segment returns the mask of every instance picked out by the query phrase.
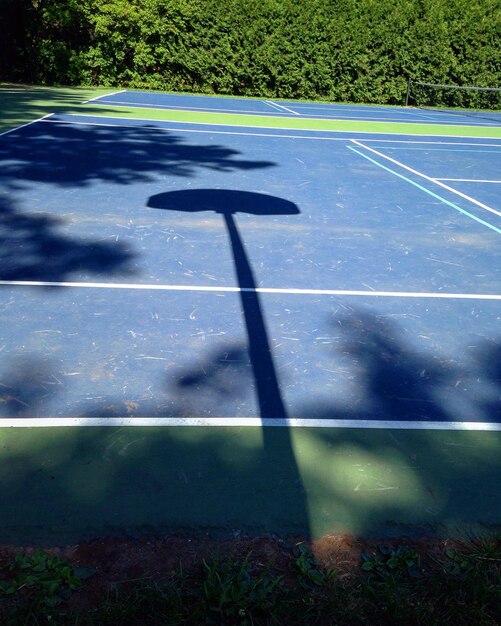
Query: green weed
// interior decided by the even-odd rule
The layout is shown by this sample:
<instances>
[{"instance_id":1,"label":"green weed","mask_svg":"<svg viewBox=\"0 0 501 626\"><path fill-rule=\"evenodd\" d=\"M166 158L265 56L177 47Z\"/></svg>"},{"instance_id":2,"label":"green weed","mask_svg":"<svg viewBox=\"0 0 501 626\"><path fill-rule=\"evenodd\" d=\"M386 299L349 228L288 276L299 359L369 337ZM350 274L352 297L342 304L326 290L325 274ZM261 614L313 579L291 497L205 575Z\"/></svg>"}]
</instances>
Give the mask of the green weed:
<instances>
[{"instance_id":1,"label":"green weed","mask_svg":"<svg viewBox=\"0 0 501 626\"><path fill-rule=\"evenodd\" d=\"M6 595L12 595L25 589L35 591L39 596L40 602L48 606L57 606L68 592L76 590L81 587L83 577L90 572L82 570L75 571L66 561L57 556L52 556L40 550L31 555L25 554L18 554L14 560L4 567L4 576L0 583L0 592Z\"/></svg>"},{"instance_id":2,"label":"green weed","mask_svg":"<svg viewBox=\"0 0 501 626\"><path fill-rule=\"evenodd\" d=\"M12 607L10 618L6 623L17 624L36 624L55 623L55 618L61 613L58 609L62 602L67 599L72 592L81 588L82 580L93 574L92 570L84 569L75 569L66 561L58 556L51 555L41 550L37 550L32 554L20 553L11 561L6 563L2 568L0 582L0 597L3 597L3 605Z\"/></svg>"},{"instance_id":3,"label":"green weed","mask_svg":"<svg viewBox=\"0 0 501 626\"><path fill-rule=\"evenodd\" d=\"M375 551L369 551L367 550L362 553L362 570L366 572L374 573L380 576L399 575L407 574L416 577L420 576L420 558L416 551L404 545L392 546L379 545Z\"/></svg>"},{"instance_id":4,"label":"green weed","mask_svg":"<svg viewBox=\"0 0 501 626\"><path fill-rule=\"evenodd\" d=\"M295 560L295 564L302 576L301 584L308 587L312 584L321 587L335 580L337 575L336 570L330 569L324 569L319 566L315 558L305 543L300 543L295 548L296 559Z\"/></svg>"},{"instance_id":5,"label":"green weed","mask_svg":"<svg viewBox=\"0 0 501 626\"><path fill-rule=\"evenodd\" d=\"M451 544L437 556L437 549L422 553L424 566L421 570L421 556L409 546L378 546L366 549L359 570L340 571L322 568L306 543L299 543L278 563L263 563L251 551L242 559L232 555L210 558L185 570L173 571L161 580L147 578L122 582L110 590L106 599L78 614L72 612L70 603L61 602L82 584L79 572L61 559L41 552L17 557L2 567L0 623L7 626L118 626L375 626L472 626L498 626L501 613L501 543L498 537Z\"/></svg>"},{"instance_id":6,"label":"green weed","mask_svg":"<svg viewBox=\"0 0 501 626\"><path fill-rule=\"evenodd\" d=\"M224 618L238 618L237 622L243 624L253 624L252 616L255 611L267 611L270 607L269 601L274 591L281 582L283 577L271 575L267 569L261 574L257 574L252 570L250 562L251 554L250 551L242 562L236 563L230 558L220 559L216 558L210 561L203 561L205 576L203 583L203 593L207 608L217 619Z\"/></svg>"}]
</instances>

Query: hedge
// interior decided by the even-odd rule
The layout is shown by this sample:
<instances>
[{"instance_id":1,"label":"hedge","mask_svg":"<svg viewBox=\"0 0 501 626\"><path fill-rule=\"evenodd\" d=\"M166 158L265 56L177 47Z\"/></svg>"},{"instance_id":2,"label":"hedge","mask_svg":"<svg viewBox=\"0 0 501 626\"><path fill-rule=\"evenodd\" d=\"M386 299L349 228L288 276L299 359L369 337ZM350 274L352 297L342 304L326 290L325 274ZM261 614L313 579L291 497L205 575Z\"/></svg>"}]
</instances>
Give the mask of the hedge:
<instances>
[{"instance_id":1,"label":"hedge","mask_svg":"<svg viewBox=\"0 0 501 626\"><path fill-rule=\"evenodd\" d=\"M49 85L96 85L266 97L271 98L314 98L338 101L395 104L403 104L408 77L429 82L498 87L501 81L501 13L498 0L118 0L0 0L0 20L3 36L0 64L0 80Z\"/></svg>"}]
</instances>

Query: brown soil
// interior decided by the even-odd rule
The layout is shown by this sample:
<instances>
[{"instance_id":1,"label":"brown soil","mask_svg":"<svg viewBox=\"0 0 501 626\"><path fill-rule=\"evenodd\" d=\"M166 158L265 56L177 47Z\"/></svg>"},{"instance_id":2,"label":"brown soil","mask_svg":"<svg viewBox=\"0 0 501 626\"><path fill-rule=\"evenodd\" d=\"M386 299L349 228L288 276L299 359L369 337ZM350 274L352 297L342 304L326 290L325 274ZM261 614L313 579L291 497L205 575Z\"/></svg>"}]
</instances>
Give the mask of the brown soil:
<instances>
[{"instance_id":1,"label":"brown soil","mask_svg":"<svg viewBox=\"0 0 501 626\"><path fill-rule=\"evenodd\" d=\"M85 581L82 590L72 595L70 602L72 609L77 612L98 604L118 586L143 580L161 581L174 571L178 571L181 563L184 573L196 573L201 571L203 560L208 558L230 556L236 561L243 560L248 553L252 551L252 562L262 564L269 564L280 573L287 573L294 559L294 549L303 541L298 538L286 540L271 536L218 540L211 538L192 538L172 535L162 537L135 539L106 538L71 546L46 548L45 551L69 561L76 568L87 568L93 571L92 575ZM341 577L348 578L360 572L362 550L375 550L378 542L369 543L348 535L329 535L308 544L318 563L325 568L336 569ZM383 542L387 544L405 544L411 546L424 557L421 563L426 563L429 556L443 551L450 542L441 540L421 540L417 541ZM0 567L9 562L19 553L32 554L36 548L0 545Z\"/></svg>"}]
</instances>

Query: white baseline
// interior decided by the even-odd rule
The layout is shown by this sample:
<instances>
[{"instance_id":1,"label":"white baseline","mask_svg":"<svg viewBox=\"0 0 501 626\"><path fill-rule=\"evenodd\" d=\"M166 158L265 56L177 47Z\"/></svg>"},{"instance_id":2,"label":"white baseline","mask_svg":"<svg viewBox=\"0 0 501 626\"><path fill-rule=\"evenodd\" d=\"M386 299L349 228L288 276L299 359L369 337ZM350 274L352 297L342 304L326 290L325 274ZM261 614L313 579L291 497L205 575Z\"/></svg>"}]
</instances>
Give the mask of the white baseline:
<instances>
[{"instance_id":1,"label":"white baseline","mask_svg":"<svg viewBox=\"0 0 501 626\"><path fill-rule=\"evenodd\" d=\"M321 289L286 288L257 287L257 288L230 286L184 285L125 283L93 282L75 282L0 280L0 286L39 287L82 288L136 290L198 292L227 293L239 293L250 292L268 294L299 295L381 297L406 298L464 299L479 300L501 300L501 294L450 293L446 292L412 292L361 290Z\"/></svg>"},{"instance_id":2,"label":"white baseline","mask_svg":"<svg viewBox=\"0 0 501 626\"><path fill-rule=\"evenodd\" d=\"M69 427L217 427L275 427L298 428L391 429L400 430L433 430L456 431L484 431L501 432L501 424L493 422L417 421L327 419L290 418L286 419L281 418L235 417L193 417L187 418L175 417L55 417L29 418L0 418L0 428Z\"/></svg>"}]
</instances>

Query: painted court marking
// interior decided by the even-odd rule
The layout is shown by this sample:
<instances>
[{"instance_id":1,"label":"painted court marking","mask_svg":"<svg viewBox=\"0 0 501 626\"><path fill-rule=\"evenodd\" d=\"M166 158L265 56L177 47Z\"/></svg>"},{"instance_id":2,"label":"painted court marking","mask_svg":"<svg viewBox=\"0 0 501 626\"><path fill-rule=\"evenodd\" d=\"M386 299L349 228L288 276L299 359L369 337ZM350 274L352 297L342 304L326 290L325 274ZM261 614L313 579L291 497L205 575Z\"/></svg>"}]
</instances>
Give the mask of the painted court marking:
<instances>
[{"instance_id":1,"label":"painted court marking","mask_svg":"<svg viewBox=\"0 0 501 626\"><path fill-rule=\"evenodd\" d=\"M425 174L398 161L378 151L371 147L365 145L356 139L351 139L351 141L360 147L364 148L377 155L403 168L412 173L438 185L451 192L496 215L501 217L501 212L457 190L439 181L439 179L430 177Z\"/></svg>"},{"instance_id":2,"label":"painted court marking","mask_svg":"<svg viewBox=\"0 0 501 626\"><path fill-rule=\"evenodd\" d=\"M116 95L122 93L126 92L126 88L122 90L118 91L101 95L91 99L82 102L82 104L86 104L92 102L94 102L103 98Z\"/></svg>"},{"instance_id":3,"label":"painted court marking","mask_svg":"<svg viewBox=\"0 0 501 626\"><path fill-rule=\"evenodd\" d=\"M483 225L501 235L501 229L472 214L428 189L407 177L378 162L369 156L350 146L348 146L349 149L386 171L398 177L444 203L471 219Z\"/></svg>"},{"instance_id":4,"label":"painted court marking","mask_svg":"<svg viewBox=\"0 0 501 626\"><path fill-rule=\"evenodd\" d=\"M89 427L146 426L177 427L181 426L224 427L352 428L369 429L445 430L470 431L501 431L501 423L483 422L414 421L311 419L263 419L255 417L192 417L188 418L130 417L96 417L90 418L76 417L26 418L0 418L0 428L19 427ZM224 286L111 283L32 281L0 281L0 285L27 287L51 287L172 291L222 293L254 292L266 294L408 298L420 298L501 301L501 294L444 293L440 292L406 292L318 289L272 288L260 287L256 289ZM398 133L402 136L408 135L409 139L394 139L368 138L362 143L355 139L349 139L362 149L370 151L385 159L458 195L497 215L501 213L446 185L440 181L501 183L499 180L479 180L431 178L364 144L370 142L412 144L484 147L500 147L500 144L416 139L413 134ZM240 135L332 141L347 141L346 133L357 134L353 131L317 130L306 131L313 133L344 133L345 137L331 137L291 135L266 132L256 133L241 131L227 131L208 129L183 129L183 132ZM386 170L409 182L475 220L500 233L500 229L476 217L398 173L386 167L349 145L351 150ZM40 121L46 123L104 126L125 126L130 128L132 124L122 124L70 121L51 119L52 113L31 122L0 133L3 136ZM227 124L202 124L194 122L183 122L182 124L197 124L203 126L239 126ZM180 129L157 126L147 129L175 131ZM384 133L371 131L363 134L379 135ZM275 105L297 115L301 115L280 105ZM103 116L88 116L83 117L108 119ZM96 100L114 94L105 94L92 100ZM130 118L113 118L131 122ZM153 120L143 119L138 121L152 122ZM265 131L270 129L257 126ZM429 135L436 138L441 135Z\"/></svg>"},{"instance_id":5,"label":"painted court marking","mask_svg":"<svg viewBox=\"0 0 501 626\"><path fill-rule=\"evenodd\" d=\"M369 106L361 108L348 105L340 105L332 103L319 103L311 104L299 102L293 104L296 110L274 101L269 100L257 101L262 102L280 113L287 113L298 116L305 115L310 118L330 120L334 119L341 120L387 122L402 122L416 124L424 123L443 124L443 113L434 116L424 114L419 110L397 109L390 107L384 111L380 106L376 112ZM172 104L162 104L158 102L133 102L111 99L103 103L115 106L124 106L132 108L145 108L155 110L167 110L172 109L205 112L210 111L261 115L262 111L250 110L242 110L228 106L216 107L197 105L193 106ZM122 93L127 93L128 89L104 95L82 103L85 104ZM455 119L455 125L485 126L484 123L468 121L459 121ZM214 101L222 102L231 104L232 99L215 97ZM308 113L312 110L319 113ZM179 97L175 93L170 96ZM415 117L409 120L409 115ZM393 113L397 117L390 117Z\"/></svg>"},{"instance_id":6,"label":"painted court marking","mask_svg":"<svg viewBox=\"0 0 501 626\"><path fill-rule=\"evenodd\" d=\"M464 153L466 152L478 154L492 154L501 155L501 144L497 150L486 150L474 148L458 148L454 150L447 148L425 147L427 152L459 152ZM390 146L391 150L405 150L406 152L415 151L424 151L421 146L414 147L404 146ZM495 147L495 144L470 144L454 143L436 142L442 145L455 145L460 146L467 145L483 147L484 146ZM370 141L376 141L373 139L364 139L365 142ZM437 177L436 177L436 180L447 180ZM383 148L387 146L373 146L375 147ZM381 140L380 144L389 140Z\"/></svg>"},{"instance_id":7,"label":"painted court marking","mask_svg":"<svg viewBox=\"0 0 501 626\"><path fill-rule=\"evenodd\" d=\"M264 101L266 104L280 111L285 111L291 113L295 115L300 115L299 113L282 105L276 103L272 101Z\"/></svg>"},{"instance_id":8,"label":"painted court marking","mask_svg":"<svg viewBox=\"0 0 501 626\"><path fill-rule=\"evenodd\" d=\"M42 117L24 124L2 132L0 132L0 137L16 131L34 124L38 122L45 121L54 114L50 113Z\"/></svg>"},{"instance_id":9,"label":"painted court marking","mask_svg":"<svg viewBox=\"0 0 501 626\"><path fill-rule=\"evenodd\" d=\"M254 123L223 122L221 121L209 122L205 121L203 122L183 120L180 124L187 124L209 126L226 126L238 128L257 128L265 130L269 130L270 126L264 126ZM300 129L307 132L318 133L339 133L352 134L387 135L388 133L382 130L372 131L360 131L336 129ZM465 139L464 133L456 135L448 134L443 135L438 132L420 133L418 134L414 133L398 132L397 134L401 136L409 136L413 137L420 136L440 137L449 138L456 138ZM113 116L111 119L120 119L128 121L142 121L151 123L166 122L175 122L175 120L154 120L146 118ZM79 114L66 114L70 116L74 115L79 117L100 118L110 119L110 116L78 113ZM499 136L492 136L484 135L478 139L488 139L499 140ZM393 126L394 122L387 122L381 121L377 124ZM470 129L479 130L474 126L469 126ZM98 103L97 106L106 106ZM237 118L239 114L234 114Z\"/></svg>"},{"instance_id":10,"label":"painted court marking","mask_svg":"<svg viewBox=\"0 0 501 626\"><path fill-rule=\"evenodd\" d=\"M124 108L135 108L153 110L163 110L167 111L174 110L178 111L209 112L226 113L237 114L264 115L260 111L225 108L218 108L206 106L199 107L184 105L181 107L175 104L169 105L156 104L152 105L145 103L130 102L117 100L110 100L103 103L117 107ZM265 115L271 115L267 111ZM283 114L282 110L278 111Z\"/></svg>"},{"instance_id":11,"label":"painted court marking","mask_svg":"<svg viewBox=\"0 0 501 626\"><path fill-rule=\"evenodd\" d=\"M205 292L219 293L223 292L236 293L243 293L247 292L268 294L297 295L355 296L366 297L422 298L442 299L493 300L501 300L501 294L446 293L442 292L406 292L322 289L276 288L262 287L257 288L229 286L179 285L156 284L120 283L98 282L73 282L0 280L0 286L41 287L91 288L100 289L118 289L164 291Z\"/></svg>"},{"instance_id":12,"label":"painted court marking","mask_svg":"<svg viewBox=\"0 0 501 626\"><path fill-rule=\"evenodd\" d=\"M495 180L475 179L453 178L435 178L436 181L460 182L485 183L501 184L501 180Z\"/></svg>"},{"instance_id":13,"label":"painted court marking","mask_svg":"<svg viewBox=\"0 0 501 626\"><path fill-rule=\"evenodd\" d=\"M376 429L469 431L501 431L501 424L492 422L460 422L368 420L360 420L304 418L293 418L285 419L281 418L231 417L214 417L210 418L198 417L183 418L135 417L96 417L92 418L76 417L52 418L0 418L0 428L65 427L115 427L119 426L136 427L274 427L301 428L329 428Z\"/></svg>"},{"instance_id":14,"label":"painted court marking","mask_svg":"<svg viewBox=\"0 0 501 626\"><path fill-rule=\"evenodd\" d=\"M297 139L320 141L340 141L355 140L345 136L339 137L326 137L267 132L223 131L223 130L182 128L183 133L193 133L261 137ZM437 140L439 141L414 139L416 135L408 133L398 133L399 136L407 136L411 139L399 139L365 138L364 142L435 145L458 146L473 146L474 153L476 147L492 147L501 148L501 144L492 143L460 142ZM84 125L101 127L134 128L134 125L86 121L52 119L48 116L37 121L48 123L66 125ZM307 132L316 133L327 132L327 133L376 135L387 134L374 131L353 131L308 129ZM157 126L139 127L145 131L179 132L180 128L176 127ZM202 126L230 126L241 127L237 125L201 123L195 122L177 122L181 126L195 124ZM106 116L79 114L67 114L68 118L74 116L92 119L110 119ZM115 117L111 119L130 121L146 121L151 123L156 121L146 118L133 118ZM454 138L454 136L429 135L447 138ZM261 128L265 130L270 130L266 127L252 126L254 128ZM6 132L12 132L22 127L19 127ZM482 139L498 139L486 137ZM168 123L167 119L164 123Z\"/></svg>"}]
</instances>

